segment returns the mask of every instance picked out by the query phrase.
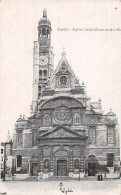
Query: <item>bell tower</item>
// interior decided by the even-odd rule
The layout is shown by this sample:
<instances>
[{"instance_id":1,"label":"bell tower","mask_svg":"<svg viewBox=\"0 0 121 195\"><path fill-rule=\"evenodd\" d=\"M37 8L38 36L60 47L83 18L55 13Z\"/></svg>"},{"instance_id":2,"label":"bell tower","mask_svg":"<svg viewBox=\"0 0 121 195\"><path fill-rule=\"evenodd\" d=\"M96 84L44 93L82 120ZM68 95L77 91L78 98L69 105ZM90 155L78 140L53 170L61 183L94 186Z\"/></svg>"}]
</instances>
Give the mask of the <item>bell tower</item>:
<instances>
[{"instance_id":1,"label":"bell tower","mask_svg":"<svg viewBox=\"0 0 121 195\"><path fill-rule=\"evenodd\" d=\"M49 19L47 17L47 12L44 8L43 12L43 16L40 20L38 24L38 41L36 41L34 42L33 61L33 97L31 111L32 114L37 112L37 103L39 99L40 99L42 95L42 91L48 84L49 80L51 77L53 73L53 69L54 59L53 49L51 46L51 31L52 33L51 23Z\"/></svg>"}]
</instances>

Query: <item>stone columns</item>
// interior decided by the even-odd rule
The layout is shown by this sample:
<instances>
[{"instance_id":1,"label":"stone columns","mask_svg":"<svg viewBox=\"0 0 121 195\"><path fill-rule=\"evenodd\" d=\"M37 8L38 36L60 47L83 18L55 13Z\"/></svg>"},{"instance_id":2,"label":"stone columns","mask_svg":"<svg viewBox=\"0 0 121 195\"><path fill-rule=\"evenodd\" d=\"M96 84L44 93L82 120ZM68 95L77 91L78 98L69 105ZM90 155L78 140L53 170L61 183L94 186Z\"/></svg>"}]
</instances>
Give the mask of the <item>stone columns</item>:
<instances>
[{"instance_id":1,"label":"stone columns","mask_svg":"<svg viewBox=\"0 0 121 195\"><path fill-rule=\"evenodd\" d=\"M82 146L81 151L81 153L79 165L80 174L80 178L83 177L84 177L84 146Z\"/></svg>"},{"instance_id":2,"label":"stone columns","mask_svg":"<svg viewBox=\"0 0 121 195\"><path fill-rule=\"evenodd\" d=\"M53 146L51 146L51 150L50 159L50 176L53 176L54 175L53 162Z\"/></svg>"},{"instance_id":3,"label":"stone columns","mask_svg":"<svg viewBox=\"0 0 121 195\"><path fill-rule=\"evenodd\" d=\"M70 163L69 172L69 176L72 177L73 173L73 146L70 146Z\"/></svg>"},{"instance_id":4,"label":"stone columns","mask_svg":"<svg viewBox=\"0 0 121 195\"><path fill-rule=\"evenodd\" d=\"M39 155L40 167L40 172L43 172L43 146L40 146L39 151Z\"/></svg>"}]
</instances>

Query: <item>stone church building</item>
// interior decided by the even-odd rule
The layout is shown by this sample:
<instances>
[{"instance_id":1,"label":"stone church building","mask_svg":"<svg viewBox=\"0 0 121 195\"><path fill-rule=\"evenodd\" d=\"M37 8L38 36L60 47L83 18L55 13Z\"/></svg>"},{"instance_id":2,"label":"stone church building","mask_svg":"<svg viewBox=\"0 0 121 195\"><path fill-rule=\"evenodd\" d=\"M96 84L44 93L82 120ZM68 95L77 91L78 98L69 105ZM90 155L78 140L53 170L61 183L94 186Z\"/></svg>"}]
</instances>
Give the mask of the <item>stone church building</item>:
<instances>
[{"instance_id":1,"label":"stone church building","mask_svg":"<svg viewBox=\"0 0 121 195\"><path fill-rule=\"evenodd\" d=\"M50 20L47 17L47 11L43 10L43 15L38 24L38 41L34 41L33 58L33 97L31 107L31 115L26 119L20 116L20 117L16 122L13 137L13 147L12 152L13 164L12 166L14 173L28 173L31 175L37 175L39 179L44 179L50 177L65 176L73 178L82 178L86 176L95 176L100 173L105 173L107 177L114 178L118 178L119 176L120 157L119 134L116 114L111 111L105 115L103 113L101 99L96 102L92 102L90 97L87 94L84 82L81 84L75 75L66 57L66 53L64 51L55 71L53 66L54 60L53 48L51 46L51 37L52 29Z\"/></svg>"}]
</instances>

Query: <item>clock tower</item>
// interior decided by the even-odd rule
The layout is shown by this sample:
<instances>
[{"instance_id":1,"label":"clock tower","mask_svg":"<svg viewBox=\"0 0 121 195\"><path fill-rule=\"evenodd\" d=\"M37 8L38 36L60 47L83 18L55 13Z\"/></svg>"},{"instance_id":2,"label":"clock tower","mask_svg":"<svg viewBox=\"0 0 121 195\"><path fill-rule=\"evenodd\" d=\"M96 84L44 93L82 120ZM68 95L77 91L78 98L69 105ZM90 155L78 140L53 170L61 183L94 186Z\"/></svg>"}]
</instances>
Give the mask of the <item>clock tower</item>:
<instances>
[{"instance_id":1,"label":"clock tower","mask_svg":"<svg viewBox=\"0 0 121 195\"><path fill-rule=\"evenodd\" d=\"M43 16L40 20L38 24L38 41L36 41L34 42L33 61L33 98L32 102L31 113L33 114L37 112L37 103L39 99L40 99L42 95L42 91L48 84L49 80L51 77L53 73L53 57L54 59L53 49L51 46L51 30L52 32L51 24L50 20L47 17L47 12L44 8L43 12Z\"/></svg>"}]
</instances>

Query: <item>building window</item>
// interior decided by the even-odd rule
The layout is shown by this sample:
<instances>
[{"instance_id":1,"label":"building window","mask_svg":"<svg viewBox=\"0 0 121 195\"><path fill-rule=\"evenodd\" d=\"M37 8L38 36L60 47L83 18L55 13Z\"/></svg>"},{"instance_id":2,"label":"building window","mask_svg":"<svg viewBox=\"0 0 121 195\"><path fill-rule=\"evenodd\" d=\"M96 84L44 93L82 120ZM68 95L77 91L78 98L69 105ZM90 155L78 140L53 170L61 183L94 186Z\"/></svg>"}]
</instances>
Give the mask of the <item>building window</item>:
<instances>
[{"instance_id":1,"label":"building window","mask_svg":"<svg viewBox=\"0 0 121 195\"><path fill-rule=\"evenodd\" d=\"M22 157L23 156L19 155L17 157L17 167L21 167L22 165Z\"/></svg>"},{"instance_id":2,"label":"building window","mask_svg":"<svg viewBox=\"0 0 121 195\"><path fill-rule=\"evenodd\" d=\"M107 134L107 140L108 144L114 144L114 128L112 127L108 127Z\"/></svg>"},{"instance_id":3,"label":"building window","mask_svg":"<svg viewBox=\"0 0 121 195\"><path fill-rule=\"evenodd\" d=\"M50 33L48 28L47 30L47 37L48 39L50 37Z\"/></svg>"},{"instance_id":4,"label":"building window","mask_svg":"<svg viewBox=\"0 0 121 195\"><path fill-rule=\"evenodd\" d=\"M77 158L74 162L74 167L75 169L79 169L79 160Z\"/></svg>"},{"instance_id":5,"label":"building window","mask_svg":"<svg viewBox=\"0 0 121 195\"><path fill-rule=\"evenodd\" d=\"M46 75L47 77L47 70L44 70L43 72L45 77Z\"/></svg>"},{"instance_id":6,"label":"building window","mask_svg":"<svg viewBox=\"0 0 121 195\"><path fill-rule=\"evenodd\" d=\"M113 167L114 154L112 153L108 153L107 156L107 167Z\"/></svg>"},{"instance_id":7,"label":"building window","mask_svg":"<svg viewBox=\"0 0 121 195\"><path fill-rule=\"evenodd\" d=\"M42 34L45 38L46 36L46 29L44 27L42 30Z\"/></svg>"},{"instance_id":8,"label":"building window","mask_svg":"<svg viewBox=\"0 0 121 195\"><path fill-rule=\"evenodd\" d=\"M39 76L42 77L42 70L39 70Z\"/></svg>"},{"instance_id":9,"label":"building window","mask_svg":"<svg viewBox=\"0 0 121 195\"><path fill-rule=\"evenodd\" d=\"M1 154L3 154L3 149L1 149Z\"/></svg>"},{"instance_id":10,"label":"building window","mask_svg":"<svg viewBox=\"0 0 121 195\"><path fill-rule=\"evenodd\" d=\"M18 143L21 144L22 142L22 132L20 132L22 131L18 132Z\"/></svg>"},{"instance_id":11,"label":"building window","mask_svg":"<svg viewBox=\"0 0 121 195\"><path fill-rule=\"evenodd\" d=\"M66 86L67 84L67 77L66 76L62 76L60 79L60 82L61 86Z\"/></svg>"},{"instance_id":12,"label":"building window","mask_svg":"<svg viewBox=\"0 0 121 195\"><path fill-rule=\"evenodd\" d=\"M96 135L96 128L94 127L89 127L89 144L95 145Z\"/></svg>"},{"instance_id":13,"label":"building window","mask_svg":"<svg viewBox=\"0 0 121 195\"><path fill-rule=\"evenodd\" d=\"M3 157L1 155L1 163L3 161Z\"/></svg>"},{"instance_id":14,"label":"building window","mask_svg":"<svg viewBox=\"0 0 121 195\"><path fill-rule=\"evenodd\" d=\"M1 169L3 169L3 164L1 164Z\"/></svg>"},{"instance_id":15,"label":"building window","mask_svg":"<svg viewBox=\"0 0 121 195\"><path fill-rule=\"evenodd\" d=\"M37 131L34 131L33 134L33 145L36 146L37 144Z\"/></svg>"}]
</instances>

